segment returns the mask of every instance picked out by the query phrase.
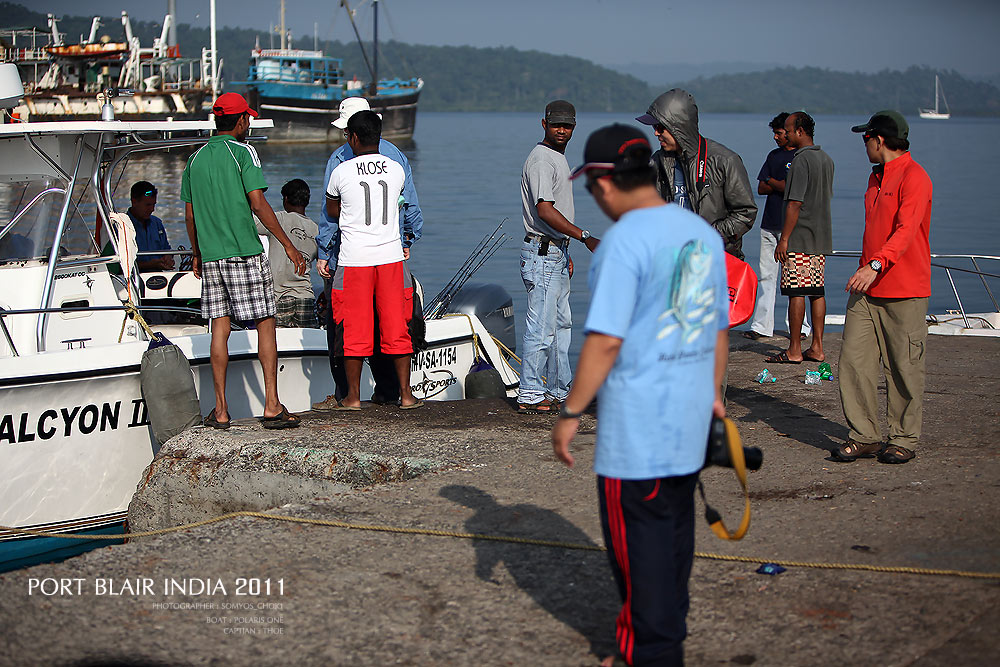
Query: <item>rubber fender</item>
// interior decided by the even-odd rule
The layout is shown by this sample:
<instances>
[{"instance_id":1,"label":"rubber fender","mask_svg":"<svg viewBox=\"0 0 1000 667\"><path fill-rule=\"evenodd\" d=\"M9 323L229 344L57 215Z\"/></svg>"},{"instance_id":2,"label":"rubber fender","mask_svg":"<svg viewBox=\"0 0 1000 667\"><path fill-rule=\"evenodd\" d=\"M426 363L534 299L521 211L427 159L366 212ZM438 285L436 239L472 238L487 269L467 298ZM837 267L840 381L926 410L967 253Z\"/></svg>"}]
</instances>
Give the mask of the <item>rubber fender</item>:
<instances>
[{"instance_id":1,"label":"rubber fender","mask_svg":"<svg viewBox=\"0 0 1000 667\"><path fill-rule=\"evenodd\" d=\"M191 427L202 423L200 407L189 362L179 348L171 343L152 346L142 356L140 370L140 383L154 437L161 445L174 436Z\"/></svg>"}]
</instances>

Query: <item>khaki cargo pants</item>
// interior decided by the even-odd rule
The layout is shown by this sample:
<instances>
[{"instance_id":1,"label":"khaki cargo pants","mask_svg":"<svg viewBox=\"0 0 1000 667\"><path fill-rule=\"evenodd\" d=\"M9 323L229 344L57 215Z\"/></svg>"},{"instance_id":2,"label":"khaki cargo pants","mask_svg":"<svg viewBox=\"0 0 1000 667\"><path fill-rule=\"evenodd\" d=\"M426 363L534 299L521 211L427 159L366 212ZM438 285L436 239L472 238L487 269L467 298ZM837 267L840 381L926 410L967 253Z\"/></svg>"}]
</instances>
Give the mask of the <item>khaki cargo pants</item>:
<instances>
[{"instance_id":1,"label":"khaki cargo pants","mask_svg":"<svg viewBox=\"0 0 1000 667\"><path fill-rule=\"evenodd\" d=\"M882 441L878 413L878 388L880 364L886 378L887 400L888 443L913 449L921 434L922 398L925 381L925 358L927 298L887 299L854 294L848 300L839 365L839 386L844 415L852 438L863 445Z\"/></svg>"}]
</instances>

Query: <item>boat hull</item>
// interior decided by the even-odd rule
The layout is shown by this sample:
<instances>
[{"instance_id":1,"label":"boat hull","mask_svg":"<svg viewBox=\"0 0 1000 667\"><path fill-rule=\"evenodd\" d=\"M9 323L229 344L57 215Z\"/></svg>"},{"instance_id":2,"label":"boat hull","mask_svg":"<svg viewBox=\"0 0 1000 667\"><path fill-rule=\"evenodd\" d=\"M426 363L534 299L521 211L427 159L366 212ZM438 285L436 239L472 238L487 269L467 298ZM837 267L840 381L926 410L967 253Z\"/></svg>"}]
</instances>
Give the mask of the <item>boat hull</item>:
<instances>
[{"instance_id":1,"label":"boat hull","mask_svg":"<svg viewBox=\"0 0 1000 667\"><path fill-rule=\"evenodd\" d=\"M268 95L256 87L249 87L248 92L248 102L264 118L272 119L275 127L267 133L269 140L288 141L320 141L334 143L344 143L343 131L332 126L332 121L339 117L339 99L308 99L301 97ZM415 128L417 106L420 90L414 92L397 95L368 98L372 109L382 116L383 126L382 137L389 140L412 138Z\"/></svg>"},{"instance_id":2,"label":"boat hull","mask_svg":"<svg viewBox=\"0 0 1000 667\"><path fill-rule=\"evenodd\" d=\"M116 345L112 356L106 347L66 350L28 357L6 357L0 367L0 470L6 471L0 483L0 526L66 532L102 531L108 525L92 526L107 516L117 530L142 474L159 448L153 437L140 385L139 366L146 342ZM500 372L509 395L517 388L517 377L478 318L463 314L427 322L428 348L414 355L411 364L411 389L417 398L428 400L456 400L464 398L466 376L478 357L486 356ZM326 343L326 332L318 329L278 329L278 384L281 401L293 412L305 411L334 392ZM256 331L231 333L227 396L233 420L262 414L264 397L263 379L257 357ZM0 532L0 571L73 555L104 544L108 541L63 540ZM210 358L210 333L175 337L173 341L190 361L203 415L215 407ZM370 398L374 385L366 366L362 381L362 398Z\"/></svg>"}]
</instances>

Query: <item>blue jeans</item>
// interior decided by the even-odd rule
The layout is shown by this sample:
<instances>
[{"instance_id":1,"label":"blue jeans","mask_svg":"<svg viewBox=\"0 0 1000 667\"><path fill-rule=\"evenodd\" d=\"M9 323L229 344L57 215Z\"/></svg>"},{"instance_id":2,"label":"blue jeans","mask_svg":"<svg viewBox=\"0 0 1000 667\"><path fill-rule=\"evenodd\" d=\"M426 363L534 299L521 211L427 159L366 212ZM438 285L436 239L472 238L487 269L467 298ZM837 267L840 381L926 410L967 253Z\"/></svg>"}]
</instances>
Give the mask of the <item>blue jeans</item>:
<instances>
[{"instance_id":1,"label":"blue jeans","mask_svg":"<svg viewBox=\"0 0 1000 667\"><path fill-rule=\"evenodd\" d=\"M520 403L536 403L548 396L562 402L567 395L572 377L569 360L572 321L569 301L570 283L568 268L568 252L549 243L547 256L538 255L540 240L533 239L523 243L521 253L521 276L527 290L527 313L522 349L522 368L518 398Z\"/></svg>"}]
</instances>

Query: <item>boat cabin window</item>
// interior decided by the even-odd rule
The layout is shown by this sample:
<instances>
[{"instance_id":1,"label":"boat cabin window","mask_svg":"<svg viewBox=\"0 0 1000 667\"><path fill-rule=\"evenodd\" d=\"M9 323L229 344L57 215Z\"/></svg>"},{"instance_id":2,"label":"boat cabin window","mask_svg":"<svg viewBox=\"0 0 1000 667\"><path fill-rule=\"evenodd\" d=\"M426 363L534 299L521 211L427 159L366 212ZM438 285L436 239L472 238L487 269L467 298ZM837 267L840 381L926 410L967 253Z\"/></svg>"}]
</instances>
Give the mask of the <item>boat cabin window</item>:
<instances>
[{"instance_id":1,"label":"boat cabin window","mask_svg":"<svg viewBox=\"0 0 1000 667\"><path fill-rule=\"evenodd\" d=\"M67 183L54 179L44 179L0 185L0 263L47 259L51 249L65 195L55 189L64 189ZM86 183L78 183L74 190L70 205L65 231L59 249L60 257L99 254L93 234L93 223L97 211L91 192Z\"/></svg>"}]
</instances>

